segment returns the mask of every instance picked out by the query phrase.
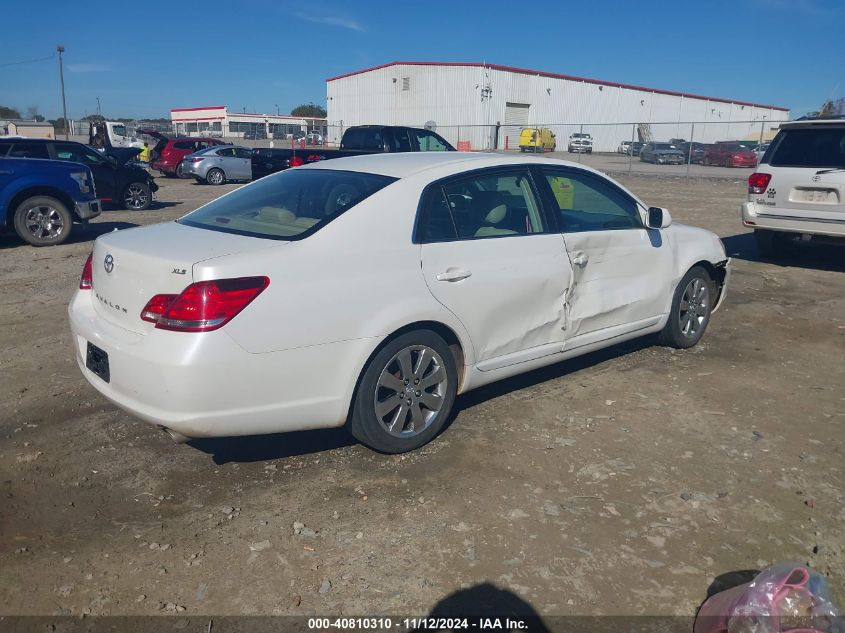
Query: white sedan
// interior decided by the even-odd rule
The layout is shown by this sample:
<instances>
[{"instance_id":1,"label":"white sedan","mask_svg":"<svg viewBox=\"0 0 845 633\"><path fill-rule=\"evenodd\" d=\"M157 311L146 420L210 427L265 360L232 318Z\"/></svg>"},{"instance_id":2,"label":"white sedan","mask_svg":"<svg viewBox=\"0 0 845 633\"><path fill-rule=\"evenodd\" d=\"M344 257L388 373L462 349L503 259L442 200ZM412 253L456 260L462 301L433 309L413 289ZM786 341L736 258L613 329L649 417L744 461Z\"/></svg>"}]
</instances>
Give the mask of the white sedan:
<instances>
[{"instance_id":1,"label":"white sedan","mask_svg":"<svg viewBox=\"0 0 845 633\"><path fill-rule=\"evenodd\" d=\"M69 308L76 358L86 380L115 404L180 439L269 433L347 425L357 439L380 452L403 452L429 442L448 420L457 395L476 387L653 332L665 344L683 349L698 343L725 294L730 264L719 238L706 230L672 223L668 210L647 206L622 186L593 169L554 159L466 153L407 153L343 158L277 173L226 195L173 222L110 233L97 239Z\"/></svg>"}]
</instances>

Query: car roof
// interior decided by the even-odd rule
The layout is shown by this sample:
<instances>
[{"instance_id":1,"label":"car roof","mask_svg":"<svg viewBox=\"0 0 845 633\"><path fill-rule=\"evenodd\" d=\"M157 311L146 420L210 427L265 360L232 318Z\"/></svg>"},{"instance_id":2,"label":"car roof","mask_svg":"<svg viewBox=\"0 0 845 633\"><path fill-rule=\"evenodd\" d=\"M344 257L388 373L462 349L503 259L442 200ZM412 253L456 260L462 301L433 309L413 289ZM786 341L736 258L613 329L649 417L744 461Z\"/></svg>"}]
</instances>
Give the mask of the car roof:
<instances>
[{"instance_id":1,"label":"car roof","mask_svg":"<svg viewBox=\"0 0 845 633\"><path fill-rule=\"evenodd\" d=\"M329 169L377 174L399 178L404 178L431 169L447 166L455 166L455 173L488 167L504 166L520 164L544 164L572 166L588 171L600 173L581 164L563 160L528 156L517 156L506 154L474 152L410 152L406 153L381 153L333 159L329 162L314 162L297 169Z\"/></svg>"},{"instance_id":2,"label":"car roof","mask_svg":"<svg viewBox=\"0 0 845 633\"><path fill-rule=\"evenodd\" d=\"M836 117L832 118L823 118L799 120L782 123L780 126L781 129L808 128L816 127L837 126L845 126L845 118L841 117Z\"/></svg>"}]
</instances>

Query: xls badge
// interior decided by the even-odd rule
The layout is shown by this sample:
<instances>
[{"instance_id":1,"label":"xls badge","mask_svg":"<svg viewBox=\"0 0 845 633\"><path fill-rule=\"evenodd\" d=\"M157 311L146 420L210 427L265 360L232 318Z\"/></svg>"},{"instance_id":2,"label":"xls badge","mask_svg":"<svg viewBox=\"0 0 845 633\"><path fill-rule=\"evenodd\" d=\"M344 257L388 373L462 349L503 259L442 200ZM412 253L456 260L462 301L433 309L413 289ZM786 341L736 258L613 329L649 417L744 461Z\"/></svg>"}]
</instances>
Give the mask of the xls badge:
<instances>
[{"instance_id":1,"label":"xls badge","mask_svg":"<svg viewBox=\"0 0 845 633\"><path fill-rule=\"evenodd\" d=\"M114 267L114 259L111 254L107 254L104 259L103 265L106 272L111 273Z\"/></svg>"}]
</instances>

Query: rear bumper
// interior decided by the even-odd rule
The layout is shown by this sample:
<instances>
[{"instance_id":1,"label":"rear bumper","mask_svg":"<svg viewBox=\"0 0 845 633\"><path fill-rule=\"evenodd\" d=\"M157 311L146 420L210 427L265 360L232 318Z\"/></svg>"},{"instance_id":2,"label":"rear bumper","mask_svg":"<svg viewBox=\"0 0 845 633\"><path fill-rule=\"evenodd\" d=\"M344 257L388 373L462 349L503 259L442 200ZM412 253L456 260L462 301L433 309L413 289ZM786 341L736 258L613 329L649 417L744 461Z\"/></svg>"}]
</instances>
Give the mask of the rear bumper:
<instances>
[{"instance_id":1,"label":"rear bumper","mask_svg":"<svg viewBox=\"0 0 845 633\"><path fill-rule=\"evenodd\" d=\"M758 204L751 201L742 204L741 209L742 222L744 226L757 229L763 229L793 233L837 237L845 237L845 213L841 219L819 218L810 218L794 216L799 211Z\"/></svg>"},{"instance_id":2,"label":"rear bumper","mask_svg":"<svg viewBox=\"0 0 845 633\"><path fill-rule=\"evenodd\" d=\"M340 426L345 423L356 379L363 363L377 343L376 339L360 339L259 354L247 353L224 329L203 333L184 333L155 330L146 335L133 332L106 321L95 311L91 291L77 291L68 308L75 357L80 370L91 385L114 404L152 425L166 428L189 438L251 435ZM107 353L110 377L107 383L86 367L88 341Z\"/></svg>"},{"instance_id":3,"label":"rear bumper","mask_svg":"<svg viewBox=\"0 0 845 633\"><path fill-rule=\"evenodd\" d=\"M177 167L178 163L167 162L159 160L152 161L150 168L162 172L170 173L175 172Z\"/></svg>"},{"instance_id":4,"label":"rear bumper","mask_svg":"<svg viewBox=\"0 0 845 633\"><path fill-rule=\"evenodd\" d=\"M80 220L86 220L100 215L102 209L102 205L100 199L75 203L75 212Z\"/></svg>"}]
</instances>

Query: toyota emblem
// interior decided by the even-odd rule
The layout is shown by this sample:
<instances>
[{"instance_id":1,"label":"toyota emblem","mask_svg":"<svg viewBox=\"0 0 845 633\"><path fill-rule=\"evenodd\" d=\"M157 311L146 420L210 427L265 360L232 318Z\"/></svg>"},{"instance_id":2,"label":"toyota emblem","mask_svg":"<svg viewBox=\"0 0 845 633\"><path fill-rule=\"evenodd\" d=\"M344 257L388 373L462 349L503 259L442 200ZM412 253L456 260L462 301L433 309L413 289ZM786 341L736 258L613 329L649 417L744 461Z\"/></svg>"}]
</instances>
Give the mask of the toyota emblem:
<instances>
[{"instance_id":1,"label":"toyota emblem","mask_svg":"<svg viewBox=\"0 0 845 633\"><path fill-rule=\"evenodd\" d=\"M107 273L111 273L114 267L114 259L111 254L107 254L104 259L104 268Z\"/></svg>"}]
</instances>

